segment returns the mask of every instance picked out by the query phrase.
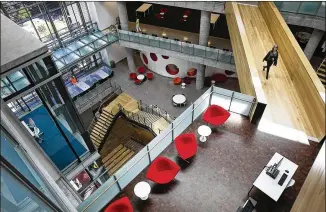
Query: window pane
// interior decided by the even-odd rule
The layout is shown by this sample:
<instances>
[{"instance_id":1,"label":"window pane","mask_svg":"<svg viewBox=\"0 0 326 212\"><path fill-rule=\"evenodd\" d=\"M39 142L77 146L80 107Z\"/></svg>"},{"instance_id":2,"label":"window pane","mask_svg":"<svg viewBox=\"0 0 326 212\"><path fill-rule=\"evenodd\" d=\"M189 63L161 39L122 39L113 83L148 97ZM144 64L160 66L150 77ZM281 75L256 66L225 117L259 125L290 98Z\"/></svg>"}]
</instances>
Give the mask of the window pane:
<instances>
[{"instance_id":1,"label":"window pane","mask_svg":"<svg viewBox=\"0 0 326 212\"><path fill-rule=\"evenodd\" d=\"M300 8L298 12L304 14L314 15L317 14L318 11L317 11L319 8L319 4L320 6L321 2L302 2Z\"/></svg>"},{"instance_id":2,"label":"window pane","mask_svg":"<svg viewBox=\"0 0 326 212\"><path fill-rule=\"evenodd\" d=\"M50 212L55 211L51 208L31 190L23 184L11 173L5 168L1 165L1 211L11 212L12 211L25 211L25 210L37 212L38 211Z\"/></svg>"},{"instance_id":3,"label":"window pane","mask_svg":"<svg viewBox=\"0 0 326 212\"><path fill-rule=\"evenodd\" d=\"M300 2L283 2L282 6L281 11L288 12L295 12L293 13L297 12L298 8L299 10Z\"/></svg>"},{"instance_id":4,"label":"window pane","mask_svg":"<svg viewBox=\"0 0 326 212\"><path fill-rule=\"evenodd\" d=\"M13 73L8 75L8 77L12 82L20 79L26 77L19 71L17 71Z\"/></svg>"},{"instance_id":5,"label":"window pane","mask_svg":"<svg viewBox=\"0 0 326 212\"><path fill-rule=\"evenodd\" d=\"M26 87L30 84L28 80L26 78L22 78L24 79L21 79L17 81L13 82L13 84L17 91L18 91Z\"/></svg>"},{"instance_id":6,"label":"window pane","mask_svg":"<svg viewBox=\"0 0 326 212\"><path fill-rule=\"evenodd\" d=\"M37 188L49 198L53 201L55 202L55 201L53 197L48 190L39 176L37 172L30 163L25 156L23 152L18 145L15 144L8 135L6 131L1 130L1 155L13 166L26 178Z\"/></svg>"}]
</instances>

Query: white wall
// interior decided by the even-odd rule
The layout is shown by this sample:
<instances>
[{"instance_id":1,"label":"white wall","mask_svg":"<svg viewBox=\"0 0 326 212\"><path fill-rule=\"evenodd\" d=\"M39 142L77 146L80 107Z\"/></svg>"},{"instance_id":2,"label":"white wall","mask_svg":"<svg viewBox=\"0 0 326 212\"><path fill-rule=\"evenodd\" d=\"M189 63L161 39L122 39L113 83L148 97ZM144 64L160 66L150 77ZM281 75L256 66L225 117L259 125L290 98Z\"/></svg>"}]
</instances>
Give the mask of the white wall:
<instances>
[{"instance_id":1,"label":"white wall","mask_svg":"<svg viewBox=\"0 0 326 212\"><path fill-rule=\"evenodd\" d=\"M115 2L87 2L87 3L90 13L91 18L93 22L97 22L99 29L102 30L110 26L111 25L116 23L116 17L118 17L117 3ZM126 58L126 52L124 47L122 47L117 43L114 44L109 46L106 49L108 60L114 60L116 63L120 61L125 58ZM106 51L101 52L104 58L107 57L104 55Z\"/></svg>"},{"instance_id":2,"label":"white wall","mask_svg":"<svg viewBox=\"0 0 326 212\"><path fill-rule=\"evenodd\" d=\"M187 71L191 68L196 68L198 73L199 64L189 61L173 58L169 57L168 59L164 59L160 54L155 53L157 57L157 61L153 61L150 56L150 52L141 52L141 54L140 55L144 54L147 58L148 62L147 66L143 60L142 56L140 56L142 62L146 67L154 72L159 74L163 76L172 78L179 77L184 78L182 77L187 77ZM216 73L220 73L224 74L225 70L207 66L206 69L205 76L210 76ZM166 71L166 67L168 64L172 64L176 65L179 69L179 73L175 75L171 75ZM237 77L236 73L234 74L227 77Z\"/></svg>"}]
</instances>

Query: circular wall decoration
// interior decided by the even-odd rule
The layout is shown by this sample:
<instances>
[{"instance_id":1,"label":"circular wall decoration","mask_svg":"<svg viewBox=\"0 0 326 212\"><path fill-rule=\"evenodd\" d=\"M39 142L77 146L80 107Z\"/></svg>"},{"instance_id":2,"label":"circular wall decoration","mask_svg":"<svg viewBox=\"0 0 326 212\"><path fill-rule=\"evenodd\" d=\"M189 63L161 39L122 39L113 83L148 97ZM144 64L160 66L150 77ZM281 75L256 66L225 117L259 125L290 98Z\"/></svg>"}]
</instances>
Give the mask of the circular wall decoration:
<instances>
[{"instance_id":1,"label":"circular wall decoration","mask_svg":"<svg viewBox=\"0 0 326 212\"><path fill-rule=\"evenodd\" d=\"M196 76L197 72L197 69L193 68L191 68L187 71L187 75L191 77L194 76Z\"/></svg>"},{"instance_id":2,"label":"circular wall decoration","mask_svg":"<svg viewBox=\"0 0 326 212\"><path fill-rule=\"evenodd\" d=\"M179 69L176 65L172 64L168 64L166 67L166 71L171 75L175 75L178 74L179 70Z\"/></svg>"},{"instance_id":3,"label":"circular wall decoration","mask_svg":"<svg viewBox=\"0 0 326 212\"><path fill-rule=\"evenodd\" d=\"M162 55L162 58L165 59L169 59L169 56Z\"/></svg>"},{"instance_id":4,"label":"circular wall decoration","mask_svg":"<svg viewBox=\"0 0 326 212\"><path fill-rule=\"evenodd\" d=\"M229 76L235 74L235 72L233 71L225 70L225 74Z\"/></svg>"},{"instance_id":5,"label":"circular wall decoration","mask_svg":"<svg viewBox=\"0 0 326 212\"><path fill-rule=\"evenodd\" d=\"M143 62L146 64L148 64L148 60L146 56L146 54L145 56L142 52L141 55L142 59L143 57Z\"/></svg>"},{"instance_id":6,"label":"circular wall decoration","mask_svg":"<svg viewBox=\"0 0 326 212\"><path fill-rule=\"evenodd\" d=\"M151 58L154 62L158 60L158 58L155 53L150 53L150 56Z\"/></svg>"}]
</instances>

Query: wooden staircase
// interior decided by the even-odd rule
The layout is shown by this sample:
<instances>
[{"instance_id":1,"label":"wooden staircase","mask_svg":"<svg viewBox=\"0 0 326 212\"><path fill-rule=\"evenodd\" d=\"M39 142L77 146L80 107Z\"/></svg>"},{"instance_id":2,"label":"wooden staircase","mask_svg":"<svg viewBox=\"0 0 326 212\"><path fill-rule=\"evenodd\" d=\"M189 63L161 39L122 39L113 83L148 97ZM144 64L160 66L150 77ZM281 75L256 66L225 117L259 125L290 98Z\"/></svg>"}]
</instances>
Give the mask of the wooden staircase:
<instances>
[{"instance_id":1,"label":"wooden staircase","mask_svg":"<svg viewBox=\"0 0 326 212\"><path fill-rule=\"evenodd\" d=\"M104 142L104 138L107 132L111 126L114 120L115 115L119 112L119 105L121 105L125 110L129 112L136 113L139 111L138 108L138 104L136 100L127 94L125 93L121 93L120 95L116 97L113 101L103 108L98 119L92 124L90 132L90 136L92 141L96 147L97 148L99 148L102 143Z\"/></svg>"},{"instance_id":2,"label":"wooden staircase","mask_svg":"<svg viewBox=\"0 0 326 212\"><path fill-rule=\"evenodd\" d=\"M135 152L126 146L126 145L121 144L114 149L107 155L102 159L104 166L108 171L108 175L112 175L120 168L130 159L134 156Z\"/></svg>"},{"instance_id":3,"label":"wooden staircase","mask_svg":"<svg viewBox=\"0 0 326 212\"><path fill-rule=\"evenodd\" d=\"M326 58L324 58L323 62L321 64L318 69L316 73L317 73L318 76L325 88L326 88Z\"/></svg>"}]
</instances>

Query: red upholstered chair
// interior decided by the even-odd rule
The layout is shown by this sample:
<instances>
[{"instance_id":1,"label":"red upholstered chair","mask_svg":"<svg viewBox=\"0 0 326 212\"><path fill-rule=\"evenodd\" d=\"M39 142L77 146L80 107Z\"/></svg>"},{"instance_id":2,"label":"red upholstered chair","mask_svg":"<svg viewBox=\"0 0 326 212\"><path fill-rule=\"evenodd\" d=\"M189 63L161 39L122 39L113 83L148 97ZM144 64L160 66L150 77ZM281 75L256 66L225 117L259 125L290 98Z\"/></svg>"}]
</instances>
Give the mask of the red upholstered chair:
<instances>
[{"instance_id":1,"label":"red upholstered chair","mask_svg":"<svg viewBox=\"0 0 326 212\"><path fill-rule=\"evenodd\" d=\"M150 166L146 175L146 178L156 183L161 184L166 184L172 181L180 170L180 168L176 163L165 157L161 156L159 156L154 160Z\"/></svg>"},{"instance_id":2,"label":"red upholstered chair","mask_svg":"<svg viewBox=\"0 0 326 212\"><path fill-rule=\"evenodd\" d=\"M134 211L129 199L127 198L129 197L124 197L120 199L115 201L108 206L105 210L104 212L132 212Z\"/></svg>"},{"instance_id":3,"label":"red upholstered chair","mask_svg":"<svg viewBox=\"0 0 326 212\"><path fill-rule=\"evenodd\" d=\"M177 77L173 79L174 86L175 85L180 85L182 81L183 80L179 77Z\"/></svg>"},{"instance_id":4,"label":"red upholstered chair","mask_svg":"<svg viewBox=\"0 0 326 212\"><path fill-rule=\"evenodd\" d=\"M215 81L216 82L225 82L227 80L227 76L225 74L221 74L217 73L219 74L214 74L211 79Z\"/></svg>"},{"instance_id":5,"label":"red upholstered chair","mask_svg":"<svg viewBox=\"0 0 326 212\"><path fill-rule=\"evenodd\" d=\"M143 82L141 80L137 79L135 79L134 82L135 84L139 85Z\"/></svg>"},{"instance_id":6,"label":"red upholstered chair","mask_svg":"<svg viewBox=\"0 0 326 212\"><path fill-rule=\"evenodd\" d=\"M146 68L143 66L139 67L138 67L137 71L139 72L137 73L144 74L146 72Z\"/></svg>"},{"instance_id":7,"label":"red upholstered chair","mask_svg":"<svg viewBox=\"0 0 326 212\"><path fill-rule=\"evenodd\" d=\"M175 138L175 145L180 157L184 160L190 158L196 154L197 150L197 144L196 137L194 133L189 133L191 134L182 134Z\"/></svg>"},{"instance_id":8,"label":"red upholstered chair","mask_svg":"<svg viewBox=\"0 0 326 212\"><path fill-rule=\"evenodd\" d=\"M153 73L150 72L146 74L146 76L148 80L152 80L153 78Z\"/></svg>"},{"instance_id":9,"label":"red upholstered chair","mask_svg":"<svg viewBox=\"0 0 326 212\"><path fill-rule=\"evenodd\" d=\"M129 79L134 80L136 79L137 75L136 73L130 73L129 75Z\"/></svg>"},{"instance_id":10,"label":"red upholstered chair","mask_svg":"<svg viewBox=\"0 0 326 212\"><path fill-rule=\"evenodd\" d=\"M213 125L218 126L224 124L230 116L230 114L228 111L221 107L217 105L212 105L208 107L204 114L203 119L206 122Z\"/></svg>"},{"instance_id":11,"label":"red upholstered chair","mask_svg":"<svg viewBox=\"0 0 326 212\"><path fill-rule=\"evenodd\" d=\"M167 8L161 8L160 11L160 13L165 13L163 14L167 13L168 9L167 11Z\"/></svg>"},{"instance_id":12,"label":"red upholstered chair","mask_svg":"<svg viewBox=\"0 0 326 212\"><path fill-rule=\"evenodd\" d=\"M162 19L161 15L157 13L156 15L155 13L155 18L160 19Z\"/></svg>"}]
</instances>

